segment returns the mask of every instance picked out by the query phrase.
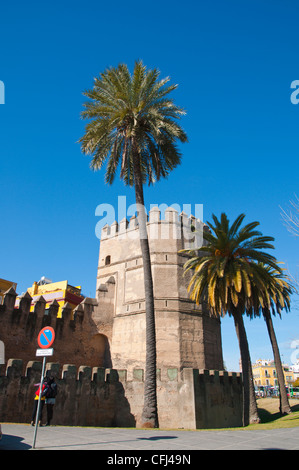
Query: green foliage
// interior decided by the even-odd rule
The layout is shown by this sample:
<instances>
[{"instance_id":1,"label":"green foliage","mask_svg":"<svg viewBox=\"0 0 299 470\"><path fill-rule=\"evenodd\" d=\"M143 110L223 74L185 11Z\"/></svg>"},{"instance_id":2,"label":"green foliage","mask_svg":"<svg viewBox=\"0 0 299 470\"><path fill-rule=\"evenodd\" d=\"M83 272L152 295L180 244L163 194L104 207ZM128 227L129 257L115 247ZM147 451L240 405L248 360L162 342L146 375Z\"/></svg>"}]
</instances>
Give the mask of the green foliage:
<instances>
[{"instance_id":1,"label":"green foliage","mask_svg":"<svg viewBox=\"0 0 299 470\"><path fill-rule=\"evenodd\" d=\"M212 216L214 224L208 223L210 231L204 231L205 245L198 250L183 250L191 257L184 265L185 272L191 271L192 275L189 287L190 297L198 303L203 300L208 303L211 314L222 316L226 314L233 315L235 311L247 312L248 315L258 315L262 309L276 310L280 312L282 308L289 308L291 288L284 278L282 271L277 262L276 258L264 250L275 248L270 242L274 241L273 237L264 236L255 228L260 224L255 221L240 228L246 215L242 214L230 225L226 213L222 213L219 221L215 215Z\"/></svg>"},{"instance_id":2,"label":"green foliage","mask_svg":"<svg viewBox=\"0 0 299 470\"><path fill-rule=\"evenodd\" d=\"M258 267L263 274L266 273L267 281L267 289L259 291L259 286L254 286L251 297L251 303L246 313L252 317L272 312L274 316L277 312L280 316L283 309L290 311L290 298L294 290L293 286L287 281L289 281L288 277L284 275L283 270L276 269L271 266L267 266L261 263L260 263Z\"/></svg>"},{"instance_id":3,"label":"green foliage","mask_svg":"<svg viewBox=\"0 0 299 470\"><path fill-rule=\"evenodd\" d=\"M176 89L177 85L168 85L169 78L158 80L160 72L156 69L147 70L141 61L135 63L134 71L131 75L126 64L120 64L117 68L111 67L95 78L93 88L83 93L90 100L84 104L84 110L81 114L83 118L91 120L86 126L85 135L79 140L83 153L92 155L91 167L94 171L100 169L107 163L105 180L109 184L113 183L118 167L120 167L120 176L127 185L134 185L133 155L137 155L144 184L147 180L149 184L165 176L181 162L181 155L176 142L186 142L188 137L177 122L185 113L183 109L175 105L168 95Z\"/></svg>"}]
</instances>

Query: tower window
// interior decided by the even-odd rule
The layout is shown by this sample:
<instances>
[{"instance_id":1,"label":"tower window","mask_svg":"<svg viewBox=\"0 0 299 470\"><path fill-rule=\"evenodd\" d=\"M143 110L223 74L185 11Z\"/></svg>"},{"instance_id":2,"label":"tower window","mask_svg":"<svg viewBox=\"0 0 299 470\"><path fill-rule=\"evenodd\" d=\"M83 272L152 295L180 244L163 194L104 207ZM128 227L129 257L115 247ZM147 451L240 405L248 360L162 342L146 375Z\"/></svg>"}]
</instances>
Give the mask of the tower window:
<instances>
[{"instance_id":1,"label":"tower window","mask_svg":"<svg viewBox=\"0 0 299 470\"><path fill-rule=\"evenodd\" d=\"M111 264L111 256L109 255L107 256L106 256L105 260L105 264L106 266Z\"/></svg>"}]
</instances>

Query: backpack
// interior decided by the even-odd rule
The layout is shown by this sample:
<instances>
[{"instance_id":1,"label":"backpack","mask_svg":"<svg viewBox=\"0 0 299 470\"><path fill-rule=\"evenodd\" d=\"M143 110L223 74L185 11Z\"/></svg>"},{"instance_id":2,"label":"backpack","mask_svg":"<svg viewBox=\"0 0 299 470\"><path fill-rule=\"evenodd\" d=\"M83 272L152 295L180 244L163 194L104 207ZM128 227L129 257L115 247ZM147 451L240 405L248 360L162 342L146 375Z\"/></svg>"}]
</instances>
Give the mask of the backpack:
<instances>
[{"instance_id":1,"label":"backpack","mask_svg":"<svg viewBox=\"0 0 299 470\"><path fill-rule=\"evenodd\" d=\"M55 398L57 395L57 385L54 381L53 383L49 385L46 396L48 398Z\"/></svg>"}]
</instances>

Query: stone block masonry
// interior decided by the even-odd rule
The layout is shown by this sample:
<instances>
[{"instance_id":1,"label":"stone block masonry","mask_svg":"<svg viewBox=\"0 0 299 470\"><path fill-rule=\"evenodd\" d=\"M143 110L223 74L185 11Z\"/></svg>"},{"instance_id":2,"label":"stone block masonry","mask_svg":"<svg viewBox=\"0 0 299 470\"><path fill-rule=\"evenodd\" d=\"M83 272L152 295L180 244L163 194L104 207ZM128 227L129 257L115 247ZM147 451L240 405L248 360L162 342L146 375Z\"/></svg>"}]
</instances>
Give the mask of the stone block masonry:
<instances>
[{"instance_id":1,"label":"stone block masonry","mask_svg":"<svg viewBox=\"0 0 299 470\"><path fill-rule=\"evenodd\" d=\"M36 362L37 336L42 327L49 326L55 329L54 353L47 365L48 373L55 375L59 389L53 423L58 425L138 427L143 409L144 391L144 372L146 360L145 341L146 326L143 269L137 220L133 216L130 222L122 221L103 228L100 248L95 299L85 298L73 311L69 304L64 305L61 317L57 315L59 305L55 299L47 309L43 296L33 299L27 291L16 305L16 292L11 288L5 293L3 303L0 307L0 340L5 348L6 365L0 366L0 422L30 422L36 385L40 380L42 362ZM180 250L199 247L202 242L202 233L206 228L202 222L170 208L165 210L165 219L160 218L160 209L152 208L147 224L153 277L156 324L158 414L160 428L189 429L214 428L242 425L242 382L240 374L224 372L223 367L220 319L210 317L206 304L196 305L190 300L187 288L189 279L182 274L186 257Z\"/></svg>"},{"instance_id":2,"label":"stone block masonry","mask_svg":"<svg viewBox=\"0 0 299 470\"><path fill-rule=\"evenodd\" d=\"M53 425L114 427L138 427L143 407L144 371L140 369L134 370L129 379L127 371L84 366L77 367L71 364L61 365L49 362L46 366L46 374L55 376L58 387L58 393L54 410ZM194 429L230 427L242 425L242 383L240 374L205 370L184 369L181 373L175 368L158 370L157 389L160 428ZM23 362L18 359L9 359L5 371L3 366L0 378L0 422L30 422L36 388L34 384L39 383L42 364L36 361L27 363L23 376ZM44 409L44 420L46 415Z\"/></svg>"},{"instance_id":3,"label":"stone block masonry","mask_svg":"<svg viewBox=\"0 0 299 470\"><path fill-rule=\"evenodd\" d=\"M183 268L187 258L180 250L197 248L203 245L203 231L208 229L200 220L177 211L170 207L166 209L163 220L158 206L150 209L147 225L153 281L156 328L157 368L173 367L181 370L185 368L222 370L223 366L220 319L210 317L206 304L196 305L190 298L188 292L188 276L184 277ZM146 329L143 267L137 218L133 216L130 221L124 220L103 227L100 246L97 281L97 305L94 310L93 318L99 329L107 335L111 349L113 367L117 369L144 369L146 360L145 341Z\"/></svg>"}]
</instances>

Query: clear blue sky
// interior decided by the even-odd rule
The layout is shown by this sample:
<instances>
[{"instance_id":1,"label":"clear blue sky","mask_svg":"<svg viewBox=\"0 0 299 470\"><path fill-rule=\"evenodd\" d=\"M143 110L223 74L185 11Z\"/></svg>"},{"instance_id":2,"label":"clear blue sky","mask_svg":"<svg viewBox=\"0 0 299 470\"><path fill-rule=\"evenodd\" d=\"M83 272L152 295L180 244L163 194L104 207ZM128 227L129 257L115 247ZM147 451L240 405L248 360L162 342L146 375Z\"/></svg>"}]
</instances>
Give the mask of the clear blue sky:
<instances>
[{"instance_id":1,"label":"clear blue sky","mask_svg":"<svg viewBox=\"0 0 299 470\"><path fill-rule=\"evenodd\" d=\"M102 203L117 204L118 195L127 195L128 205L135 201L133 190L126 188L118 181L111 187L104 185L104 172L93 173L89 168L89 158L82 155L77 142L84 132L84 122L80 120L84 89L92 87L93 78L108 67L125 61L132 70L135 60L140 59L150 68L159 67L162 77L168 76L180 86L173 96L176 102L187 110L187 115L181 122L189 137L189 143L182 146L183 163L165 180L145 190L146 204L204 204L204 222L225 211L232 220L243 211L247 222L259 220L263 234L275 236L275 254L279 260L284 261L294 275L299 272L298 239L290 235L282 223L279 206L286 207L298 189L298 156L299 106L291 103L291 82L299 78L298 43L299 35L298 22L299 6L297 1L260 0L194 1L108 2L67 0L47 2L18 0L2 4L0 16L0 79L5 85L5 104L0 106L0 228L0 277L16 281L20 294L44 275L55 281L67 279L72 285L81 285L85 295L94 297L99 241L95 235L95 208ZM299 338L299 310L294 310L274 323L284 361L290 363L290 342ZM248 322L248 336L252 359L273 357L263 319ZM239 352L232 320L223 320L224 359L229 370L238 370Z\"/></svg>"}]
</instances>

